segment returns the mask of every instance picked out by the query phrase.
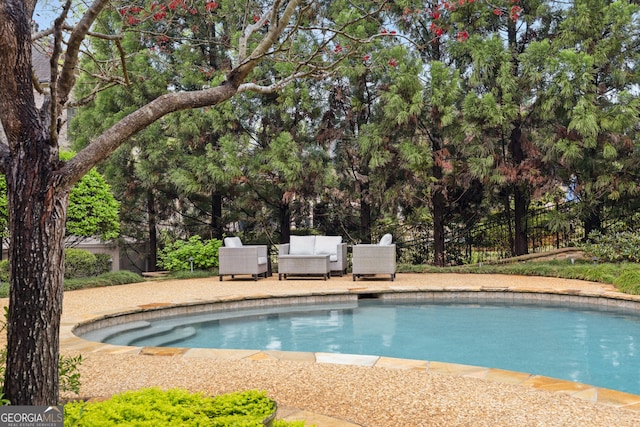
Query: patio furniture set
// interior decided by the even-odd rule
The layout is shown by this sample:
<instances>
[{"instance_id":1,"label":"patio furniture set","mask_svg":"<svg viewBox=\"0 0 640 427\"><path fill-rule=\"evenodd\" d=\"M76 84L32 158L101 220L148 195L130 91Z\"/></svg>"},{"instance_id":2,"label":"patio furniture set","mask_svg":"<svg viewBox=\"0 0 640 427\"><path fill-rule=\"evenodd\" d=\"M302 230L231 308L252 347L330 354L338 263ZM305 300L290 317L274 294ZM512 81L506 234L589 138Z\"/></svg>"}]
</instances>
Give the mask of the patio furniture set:
<instances>
[{"instance_id":1,"label":"patio furniture set","mask_svg":"<svg viewBox=\"0 0 640 427\"><path fill-rule=\"evenodd\" d=\"M307 235L305 236L291 236L289 243L279 244L278 257L278 279L282 280L292 276L319 276L326 280L333 274L342 276L348 272L348 248L340 236L325 236ZM224 246L219 248L219 277L221 282L226 274L233 278L237 275L252 275L254 279L270 276L271 272L266 245L243 245L239 237L226 237L224 241ZM378 274L389 274L392 282L396 277L396 245L392 243L392 234L385 234L377 244L357 244L352 247L352 268L353 280Z\"/></svg>"}]
</instances>

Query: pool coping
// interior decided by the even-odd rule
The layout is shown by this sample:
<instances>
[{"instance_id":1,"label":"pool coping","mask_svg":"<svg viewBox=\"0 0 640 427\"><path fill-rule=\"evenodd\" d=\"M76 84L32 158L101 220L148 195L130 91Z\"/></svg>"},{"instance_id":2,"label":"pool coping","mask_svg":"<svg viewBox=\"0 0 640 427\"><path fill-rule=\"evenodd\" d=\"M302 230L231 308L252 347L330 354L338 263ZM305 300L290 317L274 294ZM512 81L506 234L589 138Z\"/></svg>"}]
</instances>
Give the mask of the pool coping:
<instances>
[{"instance_id":1,"label":"pool coping","mask_svg":"<svg viewBox=\"0 0 640 427\"><path fill-rule=\"evenodd\" d=\"M587 303L593 305L640 310L640 297L616 292L573 289L547 289L514 287L468 286L435 288L431 286L422 288L418 287L386 286L368 286L318 291L299 291L284 293L273 293L265 292L243 295L231 295L212 298L208 300L197 299L174 303L152 303L71 317L63 317L60 330L60 343L62 351L97 352L115 354L134 354L152 356L193 357L223 360L264 360L269 359L360 366L378 368L412 370L474 378L506 384L515 384L540 390L562 393L584 400L640 412L640 395L549 377L521 372L444 362L361 355L263 350L240 350L162 347L139 347L121 346L84 340L73 333L98 321L108 321L123 315L150 316L160 310L171 309L192 312L214 304L224 304L231 309L245 305L262 307L289 304L293 301L312 303L319 301L346 301L373 297L384 299L421 296L424 301L448 299L469 302L492 299L577 304Z\"/></svg>"}]
</instances>

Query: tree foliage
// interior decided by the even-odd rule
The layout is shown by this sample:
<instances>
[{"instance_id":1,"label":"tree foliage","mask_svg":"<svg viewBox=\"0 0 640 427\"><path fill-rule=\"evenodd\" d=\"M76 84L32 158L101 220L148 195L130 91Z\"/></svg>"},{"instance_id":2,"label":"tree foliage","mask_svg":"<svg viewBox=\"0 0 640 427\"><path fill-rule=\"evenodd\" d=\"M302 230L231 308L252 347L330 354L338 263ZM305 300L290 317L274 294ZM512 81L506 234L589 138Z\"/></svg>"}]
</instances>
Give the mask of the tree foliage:
<instances>
[{"instance_id":1,"label":"tree foliage","mask_svg":"<svg viewBox=\"0 0 640 427\"><path fill-rule=\"evenodd\" d=\"M119 211L120 204L113 195L109 186L103 177L96 169L92 169L72 188L69 199L68 215L66 225L67 242L72 244L86 237L93 237L108 241L118 237L120 228ZM0 179L0 225L3 235L7 235L8 215L8 204L5 179L3 175ZM69 152L63 152L60 157L67 160L74 155ZM4 222L5 226L1 227Z\"/></svg>"},{"instance_id":2,"label":"tree foliage","mask_svg":"<svg viewBox=\"0 0 640 427\"><path fill-rule=\"evenodd\" d=\"M66 232L68 237L97 237L104 241L112 240L118 237L120 229L119 214L120 203L116 200L104 178L96 169L92 169L72 188L69 198L68 216L66 226ZM70 158L72 156L61 156Z\"/></svg>"}]
</instances>

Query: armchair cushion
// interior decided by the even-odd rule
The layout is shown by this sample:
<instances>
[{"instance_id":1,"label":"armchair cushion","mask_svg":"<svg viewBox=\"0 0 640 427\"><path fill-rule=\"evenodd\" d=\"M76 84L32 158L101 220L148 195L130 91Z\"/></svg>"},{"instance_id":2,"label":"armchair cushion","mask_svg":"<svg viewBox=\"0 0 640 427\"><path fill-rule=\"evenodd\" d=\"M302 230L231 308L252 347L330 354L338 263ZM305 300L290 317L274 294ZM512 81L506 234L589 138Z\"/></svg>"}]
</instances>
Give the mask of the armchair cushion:
<instances>
[{"instance_id":1,"label":"armchair cushion","mask_svg":"<svg viewBox=\"0 0 640 427\"><path fill-rule=\"evenodd\" d=\"M314 255L315 241L315 236L301 236L292 235L290 238L290 243L289 254L294 255Z\"/></svg>"},{"instance_id":2,"label":"armchair cushion","mask_svg":"<svg viewBox=\"0 0 640 427\"><path fill-rule=\"evenodd\" d=\"M315 254L322 255L330 255L330 261L334 262L338 260L338 247L342 242L342 236L315 236Z\"/></svg>"},{"instance_id":3,"label":"armchair cushion","mask_svg":"<svg viewBox=\"0 0 640 427\"><path fill-rule=\"evenodd\" d=\"M384 235L383 235L378 244L381 246L387 246L391 244L392 242L392 235L388 233Z\"/></svg>"},{"instance_id":4,"label":"armchair cushion","mask_svg":"<svg viewBox=\"0 0 640 427\"><path fill-rule=\"evenodd\" d=\"M225 237L224 240L224 246L227 247L236 248L241 247L243 246L241 241L239 237Z\"/></svg>"}]
</instances>

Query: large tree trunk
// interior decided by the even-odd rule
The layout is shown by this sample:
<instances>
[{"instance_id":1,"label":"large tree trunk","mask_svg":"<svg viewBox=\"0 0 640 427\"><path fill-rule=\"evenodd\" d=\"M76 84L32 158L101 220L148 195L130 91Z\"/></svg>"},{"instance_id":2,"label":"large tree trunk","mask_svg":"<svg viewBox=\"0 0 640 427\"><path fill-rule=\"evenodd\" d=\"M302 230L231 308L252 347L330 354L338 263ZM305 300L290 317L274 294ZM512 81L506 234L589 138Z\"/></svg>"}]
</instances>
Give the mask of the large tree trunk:
<instances>
[{"instance_id":1,"label":"large tree trunk","mask_svg":"<svg viewBox=\"0 0 640 427\"><path fill-rule=\"evenodd\" d=\"M148 224L149 244L148 253L147 270L153 272L157 270L157 217L155 197L152 189L147 190L147 206Z\"/></svg>"},{"instance_id":2,"label":"large tree trunk","mask_svg":"<svg viewBox=\"0 0 640 427\"><path fill-rule=\"evenodd\" d=\"M360 183L361 192L360 203L360 237L362 243L371 243L372 239L371 222L372 224L371 211L372 211L371 206L369 202L370 198L369 188L368 183Z\"/></svg>"},{"instance_id":3,"label":"large tree trunk","mask_svg":"<svg viewBox=\"0 0 640 427\"><path fill-rule=\"evenodd\" d=\"M514 226L515 230L514 253L515 256L523 255L528 253L528 244L527 221L528 199L525 194L520 188L520 186L516 185L514 191Z\"/></svg>"},{"instance_id":4,"label":"large tree trunk","mask_svg":"<svg viewBox=\"0 0 640 427\"><path fill-rule=\"evenodd\" d=\"M445 215L447 204L446 198L444 193L445 187L443 180L443 170L441 164L442 159L437 158L441 155L441 152L443 147L442 138L439 134L431 137L433 162L432 175L436 181L432 186L432 194L431 198L433 221L434 255L434 265L440 267L445 267ZM433 115L437 117L437 123L441 123L441 114Z\"/></svg>"},{"instance_id":5,"label":"large tree trunk","mask_svg":"<svg viewBox=\"0 0 640 427\"><path fill-rule=\"evenodd\" d=\"M291 216L291 212L289 204L281 204L279 207L279 220L281 233L280 234L280 243L289 243L290 237Z\"/></svg>"},{"instance_id":6,"label":"large tree trunk","mask_svg":"<svg viewBox=\"0 0 640 427\"><path fill-rule=\"evenodd\" d=\"M602 228L602 222L601 215L602 209L600 205L596 203L588 212L584 219L583 223L584 229L584 241L589 241L589 234L595 231L600 231Z\"/></svg>"},{"instance_id":7,"label":"large tree trunk","mask_svg":"<svg viewBox=\"0 0 640 427\"><path fill-rule=\"evenodd\" d=\"M214 191L211 196L211 203L212 217L211 221L212 237L221 240L223 239L222 207L222 203L223 199L222 194L218 191Z\"/></svg>"},{"instance_id":8,"label":"large tree trunk","mask_svg":"<svg viewBox=\"0 0 640 427\"><path fill-rule=\"evenodd\" d=\"M50 131L51 116L47 114L48 102L43 106L44 115L36 108L31 78L31 29L27 18L32 10L25 10L36 3L5 1L0 3L0 57L5 68L0 75L0 115L8 144L1 144L2 166L6 177L9 215L9 274L10 278L7 357L4 388L5 397L14 405L52 405L58 402L59 333L63 294L65 225L70 184L61 184L61 176L54 170L59 163L57 147Z\"/></svg>"},{"instance_id":9,"label":"large tree trunk","mask_svg":"<svg viewBox=\"0 0 640 427\"><path fill-rule=\"evenodd\" d=\"M9 214L10 240L9 260L11 285L10 290L8 333L7 364L4 387L5 397L10 400L12 405L55 405L58 400L59 332L62 307L64 269L64 246L65 222L67 213L68 191L59 192L55 183L50 181L49 147L47 143L24 142L24 157L16 161L7 175L7 184L10 210Z\"/></svg>"},{"instance_id":10,"label":"large tree trunk","mask_svg":"<svg viewBox=\"0 0 640 427\"><path fill-rule=\"evenodd\" d=\"M526 224L526 219L529 201L528 197L526 193L525 183L518 180L522 179L517 173L516 181L513 186L514 208L514 224L515 232L514 251L513 256L523 255L528 253L528 240ZM513 168L518 169L524 161L526 156L522 144L522 138L521 123L515 122L509 140L509 147L512 157Z\"/></svg>"},{"instance_id":11,"label":"large tree trunk","mask_svg":"<svg viewBox=\"0 0 640 427\"><path fill-rule=\"evenodd\" d=\"M446 200L441 190L436 188L432 197L433 230L434 244L434 265L440 267L445 267L445 243L444 220L446 205Z\"/></svg>"}]
</instances>

